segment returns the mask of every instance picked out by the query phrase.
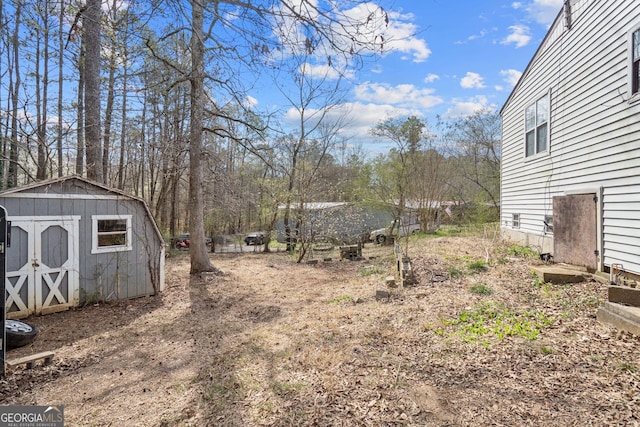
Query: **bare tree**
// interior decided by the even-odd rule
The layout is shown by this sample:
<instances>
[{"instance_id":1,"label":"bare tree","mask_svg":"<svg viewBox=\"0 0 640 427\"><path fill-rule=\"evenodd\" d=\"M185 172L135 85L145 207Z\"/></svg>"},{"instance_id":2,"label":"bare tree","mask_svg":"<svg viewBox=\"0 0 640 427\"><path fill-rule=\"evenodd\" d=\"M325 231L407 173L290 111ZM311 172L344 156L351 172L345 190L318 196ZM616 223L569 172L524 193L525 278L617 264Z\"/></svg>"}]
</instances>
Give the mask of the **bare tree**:
<instances>
[{"instance_id":1,"label":"bare tree","mask_svg":"<svg viewBox=\"0 0 640 427\"><path fill-rule=\"evenodd\" d=\"M65 62L64 51L64 45L65 41L64 34L64 23L66 6L65 4L65 0L60 0L59 8L58 23L58 83L57 106L57 112L58 120L57 129L56 148L58 168L58 177L64 176L63 151L63 126L64 122L63 117L64 75L64 66Z\"/></svg>"},{"instance_id":2,"label":"bare tree","mask_svg":"<svg viewBox=\"0 0 640 427\"><path fill-rule=\"evenodd\" d=\"M85 37L81 37L77 60L78 73L77 94L77 106L76 110L77 114L76 152L75 173L79 175L84 175L85 155L86 149L85 138L85 90L86 61L85 50L86 42Z\"/></svg>"},{"instance_id":3,"label":"bare tree","mask_svg":"<svg viewBox=\"0 0 640 427\"><path fill-rule=\"evenodd\" d=\"M87 0L83 15L83 36L85 43L85 98L84 102L85 110L86 165L87 175L90 179L100 182L105 182L102 167L101 136L100 70L101 50L101 30L102 4L101 0Z\"/></svg>"},{"instance_id":4,"label":"bare tree","mask_svg":"<svg viewBox=\"0 0 640 427\"><path fill-rule=\"evenodd\" d=\"M15 8L14 21L14 31L12 36L13 54L13 78L10 82L10 94L12 102L11 117L11 129L10 146L9 163L7 181L7 187L11 188L18 185L18 137L19 91L21 84L21 79L19 46L20 46L19 36L22 14L22 0L17 0Z\"/></svg>"},{"instance_id":5,"label":"bare tree","mask_svg":"<svg viewBox=\"0 0 640 427\"><path fill-rule=\"evenodd\" d=\"M198 0L191 0L192 11L191 28L192 33L190 45L191 51L191 75L189 80L191 87L190 142L189 147L190 174L189 179L189 205L190 215L189 219L191 274L216 270L211 263L207 251L204 230L204 209L202 165L201 166L204 108L204 81L205 77L204 64L204 11L203 4Z\"/></svg>"},{"instance_id":6,"label":"bare tree","mask_svg":"<svg viewBox=\"0 0 640 427\"><path fill-rule=\"evenodd\" d=\"M378 157L374 171L376 190L381 200L388 208L394 219L392 230L400 229L395 225L406 226L404 217L417 215L422 232L433 232L439 225L438 214L440 203L448 188L449 169L447 160L443 152L443 147L437 145L438 140L433 138L426 123L413 116L405 119L388 119L379 123L371 132L375 136L393 141L396 145L387 158ZM404 245L406 253L408 245Z\"/></svg>"},{"instance_id":7,"label":"bare tree","mask_svg":"<svg viewBox=\"0 0 640 427\"><path fill-rule=\"evenodd\" d=\"M36 34L35 66L36 96L36 128L37 142L36 179L43 180L46 178L49 155L49 147L47 141L48 94L49 78L49 37L50 31L49 24L49 5L41 0L36 4L36 17L33 18L34 26L33 30Z\"/></svg>"},{"instance_id":8,"label":"bare tree","mask_svg":"<svg viewBox=\"0 0 640 427\"><path fill-rule=\"evenodd\" d=\"M424 126L416 117L402 119L394 119L390 118L380 122L370 131L372 135L392 142L396 145L390 152L388 158L381 156L376 159L375 188L381 201L389 210L393 218L394 226L399 223L407 208L407 201L412 170L410 166L421 139Z\"/></svg>"},{"instance_id":9,"label":"bare tree","mask_svg":"<svg viewBox=\"0 0 640 427\"><path fill-rule=\"evenodd\" d=\"M191 246L191 272L195 273L213 269L207 255L204 241L202 184L203 179L201 158L203 141L202 132L208 132L220 137L235 137L222 127L208 128L203 126L205 115L233 120L238 119L224 115L226 110L219 105L220 97L213 94L222 94L231 99L227 103L244 105L245 98L238 78L258 63L274 63L272 54L291 41L278 36L303 31L306 35L300 41L308 52L319 51L317 46L326 45L325 50L333 53L324 59L331 65L337 56L356 58L360 54L374 52L374 46L384 45L379 37L389 16L379 7L372 7L369 14L361 20L354 19L329 3L322 6L312 1L274 1L258 3L243 1L202 2L198 0L191 0L188 4L191 12L186 12L181 8L182 4L171 4L189 21L191 66L181 71L184 79L188 80L191 86L191 104L189 156L190 160L189 199ZM205 92L204 87L205 80L213 85L212 92ZM179 70L175 61L164 58L165 63ZM209 72L205 72L205 64L212 64ZM273 27L282 30L274 37ZM155 51L156 58L161 56Z\"/></svg>"},{"instance_id":10,"label":"bare tree","mask_svg":"<svg viewBox=\"0 0 640 427\"><path fill-rule=\"evenodd\" d=\"M461 118L449 124L448 131L446 137L455 147L456 151L457 167L462 177L474 186L474 190L466 193L469 199L478 199L489 202L497 209L499 204L500 180L500 161L501 121L498 113L490 110L481 110L469 116ZM480 197L475 197L476 193Z\"/></svg>"}]
</instances>

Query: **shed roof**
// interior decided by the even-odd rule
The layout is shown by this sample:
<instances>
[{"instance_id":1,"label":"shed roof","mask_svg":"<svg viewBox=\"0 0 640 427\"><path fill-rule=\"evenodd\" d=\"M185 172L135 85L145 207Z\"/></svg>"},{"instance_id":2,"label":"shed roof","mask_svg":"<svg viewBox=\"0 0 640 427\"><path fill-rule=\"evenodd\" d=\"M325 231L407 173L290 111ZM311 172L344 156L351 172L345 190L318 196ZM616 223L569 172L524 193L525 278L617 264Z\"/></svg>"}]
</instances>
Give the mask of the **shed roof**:
<instances>
[{"instance_id":1,"label":"shed roof","mask_svg":"<svg viewBox=\"0 0 640 427\"><path fill-rule=\"evenodd\" d=\"M37 181L24 185L0 191L0 197L29 197L30 190L35 190L39 188L46 188L58 184L62 184L68 181L78 181L97 188L105 192L110 193L119 198L125 199L129 199L142 204L160 240L163 241L162 234L145 200L141 198L131 195L121 190L110 187L103 184L78 175L70 175L70 176L54 178L47 180Z\"/></svg>"}]
</instances>

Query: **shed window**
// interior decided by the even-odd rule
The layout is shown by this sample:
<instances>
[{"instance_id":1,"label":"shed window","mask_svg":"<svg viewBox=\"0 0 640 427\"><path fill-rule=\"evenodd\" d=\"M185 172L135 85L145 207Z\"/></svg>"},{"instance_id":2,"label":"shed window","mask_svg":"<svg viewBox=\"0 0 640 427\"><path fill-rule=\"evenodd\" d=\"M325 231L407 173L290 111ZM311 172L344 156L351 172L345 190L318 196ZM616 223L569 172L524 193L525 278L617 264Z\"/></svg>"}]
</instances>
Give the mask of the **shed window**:
<instances>
[{"instance_id":1,"label":"shed window","mask_svg":"<svg viewBox=\"0 0 640 427\"><path fill-rule=\"evenodd\" d=\"M636 29L632 34L631 41L631 82L632 96L640 91L640 29Z\"/></svg>"},{"instance_id":2,"label":"shed window","mask_svg":"<svg viewBox=\"0 0 640 427\"><path fill-rule=\"evenodd\" d=\"M512 227L516 229L519 228L520 228L520 214L512 214Z\"/></svg>"},{"instance_id":3,"label":"shed window","mask_svg":"<svg viewBox=\"0 0 640 427\"><path fill-rule=\"evenodd\" d=\"M551 215L545 215L544 220L544 225L545 233L549 233L552 234L553 232L553 216Z\"/></svg>"},{"instance_id":4,"label":"shed window","mask_svg":"<svg viewBox=\"0 0 640 427\"><path fill-rule=\"evenodd\" d=\"M92 236L92 253L114 252L123 251L128 251L132 249L131 242L131 229L132 215L119 215L115 216L103 215L94 215L92 218L93 227Z\"/></svg>"},{"instance_id":5,"label":"shed window","mask_svg":"<svg viewBox=\"0 0 640 427\"><path fill-rule=\"evenodd\" d=\"M549 132L549 95L547 94L527 107L525 111L525 151L526 157L530 157L542 152L546 152L548 148Z\"/></svg>"}]
</instances>

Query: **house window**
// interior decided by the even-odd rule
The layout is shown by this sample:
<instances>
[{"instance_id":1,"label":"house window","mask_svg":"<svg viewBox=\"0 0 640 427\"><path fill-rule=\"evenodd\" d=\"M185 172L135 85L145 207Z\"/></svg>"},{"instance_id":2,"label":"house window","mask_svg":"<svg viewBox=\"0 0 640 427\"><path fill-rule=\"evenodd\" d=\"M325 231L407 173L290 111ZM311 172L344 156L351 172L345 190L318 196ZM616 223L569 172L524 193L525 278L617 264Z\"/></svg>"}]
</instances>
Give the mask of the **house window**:
<instances>
[{"instance_id":1,"label":"house window","mask_svg":"<svg viewBox=\"0 0 640 427\"><path fill-rule=\"evenodd\" d=\"M131 229L132 215L94 215L92 218L92 253L100 253L111 252L128 251L132 250L131 239L132 233Z\"/></svg>"},{"instance_id":2,"label":"house window","mask_svg":"<svg viewBox=\"0 0 640 427\"><path fill-rule=\"evenodd\" d=\"M546 152L548 148L549 132L549 95L547 94L526 108L525 113L525 151L526 157L530 157L542 152Z\"/></svg>"},{"instance_id":3,"label":"house window","mask_svg":"<svg viewBox=\"0 0 640 427\"><path fill-rule=\"evenodd\" d=\"M631 82L632 96L640 91L640 29L636 29L632 34L631 41Z\"/></svg>"},{"instance_id":4,"label":"house window","mask_svg":"<svg viewBox=\"0 0 640 427\"><path fill-rule=\"evenodd\" d=\"M516 228L520 228L520 214L512 214L512 227L518 229Z\"/></svg>"},{"instance_id":5,"label":"house window","mask_svg":"<svg viewBox=\"0 0 640 427\"><path fill-rule=\"evenodd\" d=\"M553 233L553 216L551 215L545 215L544 220L544 227L545 233Z\"/></svg>"}]
</instances>

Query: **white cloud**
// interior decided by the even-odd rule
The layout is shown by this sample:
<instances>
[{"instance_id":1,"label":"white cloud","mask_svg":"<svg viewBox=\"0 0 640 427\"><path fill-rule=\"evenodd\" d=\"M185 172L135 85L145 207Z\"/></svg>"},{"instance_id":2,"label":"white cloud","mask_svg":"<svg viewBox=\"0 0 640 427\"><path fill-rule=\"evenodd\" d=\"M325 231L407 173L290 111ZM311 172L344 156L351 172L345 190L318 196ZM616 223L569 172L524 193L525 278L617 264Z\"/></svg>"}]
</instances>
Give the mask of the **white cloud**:
<instances>
[{"instance_id":1,"label":"white cloud","mask_svg":"<svg viewBox=\"0 0 640 427\"><path fill-rule=\"evenodd\" d=\"M402 106L406 108L417 108L428 109L433 107L442 103L442 99L434 94L434 89L422 88L424 89L417 88L413 85L409 84L404 84L393 86L382 83L374 83L366 82L355 87L355 96L359 101L363 101L381 104L388 104Z\"/></svg>"},{"instance_id":2,"label":"white cloud","mask_svg":"<svg viewBox=\"0 0 640 427\"><path fill-rule=\"evenodd\" d=\"M516 48L524 47L529 43L531 39L530 30L528 26L524 25L515 25L508 27L511 32L506 38L501 41L501 43L506 45L511 44L515 44Z\"/></svg>"},{"instance_id":3,"label":"white cloud","mask_svg":"<svg viewBox=\"0 0 640 427\"><path fill-rule=\"evenodd\" d=\"M324 121L337 123L341 122L346 124L341 131L343 137L356 140L370 140L369 131L380 121L388 118L405 117L414 115L418 117L422 116L421 112L414 108L408 108L400 107L388 104L381 104L356 102L337 105L328 110L324 116ZM299 113L295 108L291 108L285 113L284 120L286 125L292 128L299 126ZM306 110L307 117L320 117L319 110Z\"/></svg>"},{"instance_id":4,"label":"white cloud","mask_svg":"<svg viewBox=\"0 0 640 427\"><path fill-rule=\"evenodd\" d=\"M258 105L259 103L257 99L251 96L247 95L245 99L244 104L245 108L252 108Z\"/></svg>"},{"instance_id":5,"label":"white cloud","mask_svg":"<svg viewBox=\"0 0 640 427\"><path fill-rule=\"evenodd\" d=\"M413 62L418 63L425 62L432 53L424 39L418 38L415 35L417 28L415 24L406 20L411 16L390 12L390 23L385 33L389 41L384 48L391 52L396 51L411 55ZM405 19L404 23L401 19Z\"/></svg>"},{"instance_id":6,"label":"white cloud","mask_svg":"<svg viewBox=\"0 0 640 427\"><path fill-rule=\"evenodd\" d=\"M467 40L471 41L482 38L486 36L488 32L485 30L481 30L479 34L475 34L468 37Z\"/></svg>"},{"instance_id":7,"label":"white cloud","mask_svg":"<svg viewBox=\"0 0 640 427\"><path fill-rule=\"evenodd\" d=\"M513 2L512 4L512 8L517 10L522 8L523 6L521 2Z\"/></svg>"},{"instance_id":8,"label":"white cloud","mask_svg":"<svg viewBox=\"0 0 640 427\"><path fill-rule=\"evenodd\" d=\"M564 0L532 0L525 8L529 15L537 22L544 25L550 25L554 20L563 6Z\"/></svg>"},{"instance_id":9,"label":"white cloud","mask_svg":"<svg viewBox=\"0 0 640 427\"><path fill-rule=\"evenodd\" d=\"M398 12L388 11L383 15L380 8L375 4L370 2L364 2L351 9L344 11L345 21L341 23L340 27L349 30L351 22L367 22L366 28L360 28L358 32L358 41L363 42L375 43L376 51L387 54L397 51L408 55L405 59L411 59L417 63L423 62L432 54L424 39L416 37L417 27L412 21L416 18L411 14L402 14ZM345 43L349 43L356 31L344 35Z\"/></svg>"},{"instance_id":10,"label":"white cloud","mask_svg":"<svg viewBox=\"0 0 640 427\"><path fill-rule=\"evenodd\" d=\"M522 74L523 73L519 71L514 69L509 69L505 70L501 70L499 74L503 77L504 81L510 85L510 87L514 87L516 85L520 78Z\"/></svg>"},{"instance_id":11,"label":"white cloud","mask_svg":"<svg viewBox=\"0 0 640 427\"><path fill-rule=\"evenodd\" d=\"M440 79L440 76L436 74L430 73L424 78L424 82L427 83L432 83Z\"/></svg>"},{"instance_id":12,"label":"white cloud","mask_svg":"<svg viewBox=\"0 0 640 427\"><path fill-rule=\"evenodd\" d=\"M476 97L465 99L454 98L451 103L453 105L442 115L446 119L454 119L468 116L480 110L487 109L495 110L496 106L489 103L488 99L484 96L476 96Z\"/></svg>"},{"instance_id":13,"label":"white cloud","mask_svg":"<svg viewBox=\"0 0 640 427\"><path fill-rule=\"evenodd\" d=\"M323 79L325 78L328 79L335 80L342 77L350 78L354 76L353 70L347 70L341 74L335 67L329 65L321 64L316 65L305 63L300 66L299 72L305 76L316 77Z\"/></svg>"},{"instance_id":14,"label":"white cloud","mask_svg":"<svg viewBox=\"0 0 640 427\"><path fill-rule=\"evenodd\" d=\"M485 87L483 79L478 73L471 72L467 72L467 74L461 79L460 84L461 87L467 89L481 89Z\"/></svg>"}]
</instances>

